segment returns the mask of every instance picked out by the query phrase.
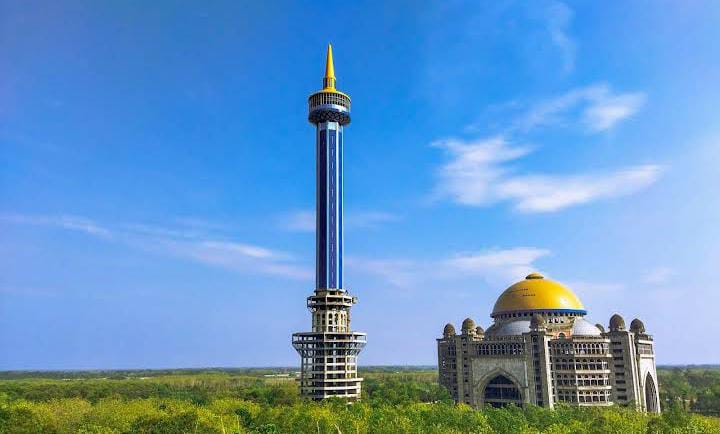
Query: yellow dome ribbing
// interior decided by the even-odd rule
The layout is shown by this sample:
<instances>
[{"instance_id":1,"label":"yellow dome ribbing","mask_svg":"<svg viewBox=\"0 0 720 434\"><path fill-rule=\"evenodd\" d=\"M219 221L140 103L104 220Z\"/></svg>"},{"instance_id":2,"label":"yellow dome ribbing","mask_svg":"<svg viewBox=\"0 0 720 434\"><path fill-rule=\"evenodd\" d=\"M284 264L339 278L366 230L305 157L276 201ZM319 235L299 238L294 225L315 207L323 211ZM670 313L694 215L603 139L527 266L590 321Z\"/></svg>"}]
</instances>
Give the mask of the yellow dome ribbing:
<instances>
[{"instance_id":1,"label":"yellow dome ribbing","mask_svg":"<svg viewBox=\"0 0 720 434\"><path fill-rule=\"evenodd\" d=\"M546 279L540 273L532 273L523 280L512 285L503 292L497 300L493 309L492 316L504 313L524 311L578 311L584 313L584 306L576 295L569 289L557 282Z\"/></svg>"}]
</instances>

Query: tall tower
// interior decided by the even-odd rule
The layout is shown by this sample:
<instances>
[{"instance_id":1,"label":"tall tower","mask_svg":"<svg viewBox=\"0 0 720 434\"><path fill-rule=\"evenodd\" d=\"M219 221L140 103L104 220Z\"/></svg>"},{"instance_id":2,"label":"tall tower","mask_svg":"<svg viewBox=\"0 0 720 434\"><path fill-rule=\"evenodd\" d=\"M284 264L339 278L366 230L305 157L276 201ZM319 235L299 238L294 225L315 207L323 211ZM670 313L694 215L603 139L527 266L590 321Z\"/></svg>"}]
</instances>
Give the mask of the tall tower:
<instances>
[{"instance_id":1,"label":"tall tower","mask_svg":"<svg viewBox=\"0 0 720 434\"><path fill-rule=\"evenodd\" d=\"M343 180L342 175L344 126L350 123L350 97L334 88L336 83L332 54L332 48L329 44L327 52L326 68L322 89L309 97L309 121L316 126L316 286L313 296L307 297L307 306L312 315L312 331L293 334L293 345L301 357L301 394L315 400L337 397L353 401L360 399L362 378L357 377L357 356L366 343L366 334L350 331L350 307L358 301L343 288Z\"/></svg>"}]
</instances>

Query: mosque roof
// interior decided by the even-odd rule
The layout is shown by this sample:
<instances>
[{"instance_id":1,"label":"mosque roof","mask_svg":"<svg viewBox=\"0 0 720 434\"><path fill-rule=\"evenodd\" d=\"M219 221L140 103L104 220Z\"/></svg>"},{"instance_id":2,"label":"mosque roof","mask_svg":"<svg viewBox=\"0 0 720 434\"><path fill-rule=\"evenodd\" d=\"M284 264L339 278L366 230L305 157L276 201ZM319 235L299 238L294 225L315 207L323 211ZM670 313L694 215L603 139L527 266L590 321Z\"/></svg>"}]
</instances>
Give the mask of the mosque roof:
<instances>
[{"instance_id":1,"label":"mosque roof","mask_svg":"<svg viewBox=\"0 0 720 434\"><path fill-rule=\"evenodd\" d=\"M487 330L486 334L489 336L518 336L531 331L531 324L530 320L515 320L517 321L512 321L493 326Z\"/></svg>"},{"instance_id":2,"label":"mosque roof","mask_svg":"<svg viewBox=\"0 0 720 434\"><path fill-rule=\"evenodd\" d=\"M574 312L582 314L586 313L583 305L577 296L571 290L559 283L545 278L540 273L531 273L523 280L512 285L505 290L496 301L492 314L493 316L505 313L518 312L547 311Z\"/></svg>"},{"instance_id":3,"label":"mosque roof","mask_svg":"<svg viewBox=\"0 0 720 434\"><path fill-rule=\"evenodd\" d=\"M582 318L577 318L575 319L572 330L572 335L577 336L601 336L602 332L597 326L593 325L589 322Z\"/></svg>"}]
</instances>

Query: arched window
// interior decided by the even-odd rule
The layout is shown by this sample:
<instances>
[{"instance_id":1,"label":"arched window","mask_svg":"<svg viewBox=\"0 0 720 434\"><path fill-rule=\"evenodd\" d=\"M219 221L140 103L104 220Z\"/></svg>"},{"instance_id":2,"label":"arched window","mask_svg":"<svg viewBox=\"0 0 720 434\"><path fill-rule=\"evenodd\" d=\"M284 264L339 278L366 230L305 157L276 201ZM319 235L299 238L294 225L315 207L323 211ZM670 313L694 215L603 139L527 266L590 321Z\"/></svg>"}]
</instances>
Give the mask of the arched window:
<instances>
[{"instance_id":1,"label":"arched window","mask_svg":"<svg viewBox=\"0 0 720 434\"><path fill-rule=\"evenodd\" d=\"M645 393L646 411L655 413L658 412L658 408L657 395L655 383L651 375L648 373L646 377L645 386Z\"/></svg>"},{"instance_id":2,"label":"arched window","mask_svg":"<svg viewBox=\"0 0 720 434\"><path fill-rule=\"evenodd\" d=\"M515 404L521 407L522 403L520 392L517 386L508 378L502 375L498 375L488 382L485 388L484 395L484 400L485 404L495 407L501 407L510 404Z\"/></svg>"}]
</instances>

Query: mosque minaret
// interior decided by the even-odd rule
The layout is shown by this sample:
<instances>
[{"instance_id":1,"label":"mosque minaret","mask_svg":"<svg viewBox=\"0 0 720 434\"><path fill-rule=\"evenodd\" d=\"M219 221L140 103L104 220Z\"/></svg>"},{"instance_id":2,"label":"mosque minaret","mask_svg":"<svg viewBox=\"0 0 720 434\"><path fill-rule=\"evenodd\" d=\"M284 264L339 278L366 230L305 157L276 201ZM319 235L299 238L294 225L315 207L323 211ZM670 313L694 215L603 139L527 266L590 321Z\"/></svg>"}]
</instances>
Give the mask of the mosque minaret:
<instances>
[{"instance_id":1,"label":"mosque minaret","mask_svg":"<svg viewBox=\"0 0 720 434\"><path fill-rule=\"evenodd\" d=\"M307 298L307 306L312 316L312 331L293 334L293 345L301 357L301 394L315 400L320 400L333 397L354 401L360 399L362 378L357 377L357 356L366 343L366 334L350 331L350 307L358 301L343 286L343 147L344 129L350 122L351 97L337 90L331 46L328 46L323 88L309 97L309 121L316 126L316 288L313 295Z\"/></svg>"},{"instance_id":2,"label":"mosque minaret","mask_svg":"<svg viewBox=\"0 0 720 434\"><path fill-rule=\"evenodd\" d=\"M496 301L491 316L494 323L485 330L469 318L464 319L459 335L452 324L445 325L442 338L437 339L440 383L445 386L456 401L478 407L485 405L498 406L513 404L524 406L531 404L551 408L558 403L581 406L606 406L619 405L632 406L642 411L660 412L653 338L646 331L643 322L638 319L632 321L628 330L622 317L616 314L610 318L607 331L601 324L593 324L585 319L587 312L578 297L568 288L537 273L533 273L505 290Z\"/></svg>"}]
</instances>

